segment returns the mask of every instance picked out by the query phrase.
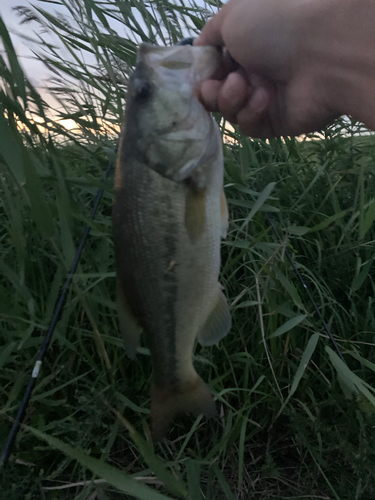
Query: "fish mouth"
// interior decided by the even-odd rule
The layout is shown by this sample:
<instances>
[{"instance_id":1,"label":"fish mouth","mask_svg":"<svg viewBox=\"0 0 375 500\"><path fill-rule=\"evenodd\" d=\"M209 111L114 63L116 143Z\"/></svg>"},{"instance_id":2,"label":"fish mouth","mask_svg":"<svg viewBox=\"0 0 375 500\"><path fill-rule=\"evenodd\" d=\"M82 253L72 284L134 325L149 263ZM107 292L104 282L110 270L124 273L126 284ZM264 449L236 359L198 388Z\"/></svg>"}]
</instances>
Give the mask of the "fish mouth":
<instances>
[{"instance_id":1,"label":"fish mouth","mask_svg":"<svg viewBox=\"0 0 375 500\"><path fill-rule=\"evenodd\" d=\"M220 54L216 48L209 46L191 46L192 39L184 39L176 45L168 47L162 47L144 43L140 45L138 52L138 62L142 62L160 75L161 79L165 76L166 79L180 82L184 80L195 88L204 80L210 78L218 68L220 63ZM181 71L185 73L181 79Z\"/></svg>"}]
</instances>

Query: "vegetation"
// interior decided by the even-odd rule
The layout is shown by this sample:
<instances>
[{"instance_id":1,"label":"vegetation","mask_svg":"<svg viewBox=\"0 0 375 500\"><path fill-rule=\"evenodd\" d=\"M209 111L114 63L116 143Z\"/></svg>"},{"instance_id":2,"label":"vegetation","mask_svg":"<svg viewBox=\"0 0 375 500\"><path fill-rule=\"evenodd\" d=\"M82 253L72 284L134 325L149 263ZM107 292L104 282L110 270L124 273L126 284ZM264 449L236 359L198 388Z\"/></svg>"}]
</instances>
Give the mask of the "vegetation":
<instances>
[{"instance_id":1,"label":"vegetation","mask_svg":"<svg viewBox=\"0 0 375 500\"><path fill-rule=\"evenodd\" d=\"M104 169L113 156L116 138L122 118L127 78L135 61L136 47L139 40L169 44L200 29L208 13L192 1L185 1L55 0L50 5L65 7L64 16L43 9L47 2L37 1L33 9L18 9L24 21L35 24L38 55L55 74L48 87L59 103L57 111L45 101L22 72L5 24L0 20L0 33L6 53L1 57L0 142L0 418L0 444L5 441L84 227L88 222L92 228L63 312L48 351L10 460L1 471L2 497L11 500L83 500L188 498L192 500L229 499L375 499L375 303L375 138L350 121L342 120L319 135L304 138L264 141L245 138L221 121L225 144L225 182L230 214L230 230L222 251L222 282L230 301L233 318L233 331L215 348L196 347L196 368L214 392L220 416L216 422L184 417L178 419L165 442L153 445L149 429L149 390L151 374L148 349L143 346L134 362L125 356L117 325L111 219L112 183L102 181ZM285 254L289 251L345 356L347 367L338 357L321 320L316 313ZM104 196L94 223L88 220L97 187L104 186ZM282 239L278 242L264 214L269 213ZM68 130L58 120L73 119L76 127Z\"/></svg>"}]
</instances>

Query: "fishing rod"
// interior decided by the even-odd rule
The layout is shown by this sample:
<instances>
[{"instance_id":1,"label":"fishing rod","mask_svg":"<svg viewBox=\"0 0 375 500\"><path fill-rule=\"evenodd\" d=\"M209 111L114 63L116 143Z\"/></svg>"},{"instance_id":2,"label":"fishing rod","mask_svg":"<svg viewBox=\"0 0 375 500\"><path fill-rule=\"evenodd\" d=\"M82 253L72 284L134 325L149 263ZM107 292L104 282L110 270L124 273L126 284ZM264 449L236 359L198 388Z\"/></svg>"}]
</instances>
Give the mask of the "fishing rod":
<instances>
[{"instance_id":1,"label":"fishing rod","mask_svg":"<svg viewBox=\"0 0 375 500\"><path fill-rule=\"evenodd\" d=\"M336 350L341 360L346 364L346 362L340 349L333 335L329 326L324 319L322 314L311 293L303 277L297 268L294 261L292 257L285 247L285 253L306 293L308 297L312 304L315 311L322 322L326 331ZM277 230L275 225L268 212L264 212L264 216L272 229L278 240L281 245L283 243L281 238ZM193 45L194 38L186 38L177 43L176 45ZM236 65L238 64L229 54L229 56ZM250 181L249 183L250 187L253 188Z\"/></svg>"},{"instance_id":2,"label":"fishing rod","mask_svg":"<svg viewBox=\"0 0 375 500\"><path fill-rule=\"evenodd\" d=\"M57 323L64 305L69 288L79 262L86 241L91 229L90 225L87 225L84 230L79 244L62 290L60 295L56 302L53 315L35 362L28 384L19 407L11 429L9 433L0 457L0 467L4 466L8 459L18 433L20 426L23 421L31 396L33 390L46 352L49 346ZM100 188L97 193L89 218L92 222L95 217L102 197L104 192L104 188ZM103 181L107 180L113 167L113 159L108 162ZM176 43L176 45L193 45L193 38L185 38ZM115 148L115 154L117 154L119 143L118 138Z\"/></svg>"},{"instance_id":3,"label":"fishing rod","mask_svg":"<svg viewBox=\"0 0 375 500\"><path fill-rule=\"evenodd\" d=\"M342 353L338 344L333 335L329 326L326 322L307 285L303 277L296 266L294 261L287 248L285 246L285 253L290 263L311 302L313 306L315 311L319 317L323 324L325 329L337 352L342 361L347 364ZM281 237L278 232L276 227L268 212L264 212L264 216L271 227L278 240L281 245L283 244Z\"/></svg>"},{"instance_id":4,"label":"fishing rod","mask_svg":"<svg viewBox=\"0 0 375 500\"><path fill-rule=\"evenodd\" d=\"M23 421L30 399L33 390L46 352L49 346L57 323L64 305L69 288L79 262L86 241L91 229L90 225L87 225L84 230L79 244L62 290L60 295L56 302L53 315L40 349L26 389L19 407L11 429L9 433L0 457L0 467L4 466L8 459L18 433L20 426ZM97 193L89 218L92 222L96 215L98 207L104 192L104 188L100 188ZM113 160L109 160L104 176L104 181L107 180L113 167ZM176 43L176 45L193 45L193 38L185 38ZM117 154L119 140L118 138L115 149L115 154Z\"/></svg>"},{"instance_id":5,"label":"fishing rod","mask_svg":"<svg viewBox=\"0 0 375 500\"><path fill-rule=\"evenodd\" d=\"M0 467L4 465L7 461L19 430L20 426L23 421L28 404L43 362L44 357L50 343L57 323L60 317L61 312L64 305L69 288L77 267L85 244L91 230L91 226L87 224L84 230L79 244L62 290L60 295L55 304L54 312L50 323L40 349L26 389L19 407L11 429L9 433L2 452L0 456ZM104 188L99 188L89 217L90 221L94 220L102 197L104 192ZM112 170L114 161L110 159L105 172L103 181L107 180ZM115 156L118 150L119 140L118 138L115 148Z\"/></svg>"},{"instance_id":6,"label":"fishing rod","mask_svg":"<svg viewBox=\"0 0 375 500\"><path fill-rule=\"evenodd\" d=\"M324 319L322 314L311 293L303 277L297 268L294 261L286 247L285 249L285 253L293 268L298 278L310 300L313 306L315 311L322 322L326 331L336 350L338 354L342 361L346 364L346 362L340 349L333 335L329 326ZM271 227L279 242L281 245L283 243L281 238L277 230L275 225L268 212L264 212L264 216ZM194 38L185 38L177 43L176 45L193 45ZM253 189L250 180L248 185ZM238 65L238 63L232 58L233 62Z\"/></svg>"}]
</instances>

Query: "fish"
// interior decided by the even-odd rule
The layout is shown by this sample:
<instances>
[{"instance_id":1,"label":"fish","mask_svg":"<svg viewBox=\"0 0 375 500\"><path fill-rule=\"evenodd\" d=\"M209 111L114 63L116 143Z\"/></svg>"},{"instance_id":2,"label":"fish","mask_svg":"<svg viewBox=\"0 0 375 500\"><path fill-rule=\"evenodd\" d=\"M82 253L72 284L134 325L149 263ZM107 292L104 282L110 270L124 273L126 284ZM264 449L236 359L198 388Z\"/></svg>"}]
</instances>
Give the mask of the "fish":
<instances>
[{"instance_id":1,"label":"fish","mask_svg":"<svg viewBox=\"0 0 375 500\"><path fill-rule=\"evenodd\" d=\"M215 417L216 409L212 393L195 370L193 363L193 353L197 341L206 346L217 344L231 329L231 314L219 280L221 239L225 237L228 229L228 210L223 187L223 159L221 135L217 124L211 114L204 109L197 96L199 84L213 74L219 65L220 55L214 47L194 47L189 45L164 47L141 43L138 52L136 67L129 80L124 122L120 140L115 176L115 191L112 216L117 280L116 285L118 315L120 328L129 357L134 358L144 331L149 348L153 372L151 392L151 429L154 440L163 440L175 416L182 413Z\"/></svg>"}]
</instances>

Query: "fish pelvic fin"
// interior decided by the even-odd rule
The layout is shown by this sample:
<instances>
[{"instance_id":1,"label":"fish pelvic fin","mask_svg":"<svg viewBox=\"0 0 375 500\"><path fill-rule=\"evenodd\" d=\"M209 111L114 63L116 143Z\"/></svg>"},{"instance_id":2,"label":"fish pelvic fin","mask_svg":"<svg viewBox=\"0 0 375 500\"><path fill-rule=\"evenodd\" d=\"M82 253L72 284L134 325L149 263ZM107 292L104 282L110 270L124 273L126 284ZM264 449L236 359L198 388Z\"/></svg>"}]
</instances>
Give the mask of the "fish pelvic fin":
<instances>
[{"instance_id":1,"label":"fish pelvic fin","mask_svg":"<svg viewBox=\"0 0 375 500\"><path fill-rule=\"evenodd\" d=\"M231 326L231 317L228 304L222 291L218 288L218 292L214 301L209 315L207 318L205 323L199 332L197 337L199 342L204 346L210 346L216 344L229 333Z\"/></svg>"},{"instance_id":2,"label":"fish pelvic fin","mask_svg":"<svg viewBox=\"0 0 375 500\"><path fill-rule=\"evenodd\" d=\"M196 374L196 378L180 387L161 388L154 384L151 391L151 420L152 436L155 441L159 441L164 438L175 416L181 413L189 413L196 417L202 414L210 418L215 418L217 415L215 403L211 391L201 378Z\"/></svg>"},{"instance_id":3,"label":"fish pelvic fin","mask_svg":"<svg viewBox=\"0 0 375 500\"><path fill-rule=\"evenodd\" d=\"M131 359L135 359L137 350L140 344L140 337L142 329L139 325L130 308L123 291L120 281L117 279L116 295L116 299L118 312L120 332L121 332L123 339L125 348L128 355Z\"/></svg>"}]
</instances>

